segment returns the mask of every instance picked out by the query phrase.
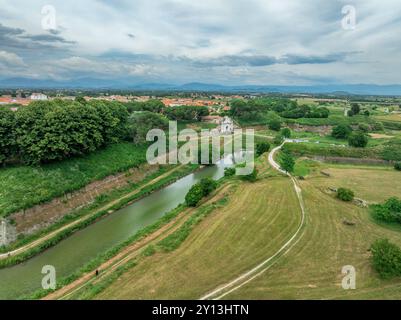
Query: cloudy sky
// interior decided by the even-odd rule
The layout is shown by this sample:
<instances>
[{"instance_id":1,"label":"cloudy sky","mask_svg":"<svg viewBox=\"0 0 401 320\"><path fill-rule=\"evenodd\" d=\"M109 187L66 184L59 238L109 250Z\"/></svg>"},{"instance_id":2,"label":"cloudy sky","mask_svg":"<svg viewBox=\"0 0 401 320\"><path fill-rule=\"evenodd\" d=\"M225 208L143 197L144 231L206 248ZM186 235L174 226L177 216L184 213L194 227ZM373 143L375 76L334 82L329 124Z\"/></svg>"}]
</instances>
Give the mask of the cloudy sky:
<instances>
[{"instance_id":1,"label":"cloudy sky","mask_svg":"<svg viewBox=\"0 0 401 320\"><path fill-rule=\"evenodd\" d=\"M87 77L128 81L133 83L158 82L179 84L191 82L230 84L298 85L315 84L347 84L358 83L381 84L401 84L401 4L399 0L203 0L59 0L0 0L0 78L23 77L41 79L67 80ZM346 4L355 7L356 24L352 25L352 10L341 11Z\"/></svg>"}]
</instances>

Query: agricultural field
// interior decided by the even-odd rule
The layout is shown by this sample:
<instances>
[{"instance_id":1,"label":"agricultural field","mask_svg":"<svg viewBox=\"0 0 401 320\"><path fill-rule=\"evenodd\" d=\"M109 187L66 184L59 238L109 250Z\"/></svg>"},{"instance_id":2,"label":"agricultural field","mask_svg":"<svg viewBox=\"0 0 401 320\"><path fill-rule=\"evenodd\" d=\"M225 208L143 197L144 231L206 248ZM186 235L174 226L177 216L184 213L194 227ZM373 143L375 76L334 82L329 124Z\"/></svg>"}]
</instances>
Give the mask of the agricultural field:
<instances>
[{"instance_id":1,"label":"agricultural field","mask_svg":"<svg viewBox=\"0 0 401 320\"><path fill-rule=\"evenodd\" d=\"M372 202L381 201L392 195L401 197L401 187L393 182L399 180L398 173L385 169L367 168L345 168L335 167L327 170L332 177L317 176L301 182L307 209L307 224L304 235L294 248L277 262L274 267L226 297L228 299L386 299L399 299L401 291L401 279L382 280L372 268L369 248L372 242L379 238L387 238L401 246L400 230L393 230L376 224L371 218L368 209L345 203L324 192L324 188L328 186L347 186L353 188L358 196ZM353 265L356 269L356 290L344 290L341 286L341 281L343 277L341 270L344 265ZM353 226L343 224L344 219L353 222ZM378 185L372 189L372 181Z\"/></svg>"}]
</instances>

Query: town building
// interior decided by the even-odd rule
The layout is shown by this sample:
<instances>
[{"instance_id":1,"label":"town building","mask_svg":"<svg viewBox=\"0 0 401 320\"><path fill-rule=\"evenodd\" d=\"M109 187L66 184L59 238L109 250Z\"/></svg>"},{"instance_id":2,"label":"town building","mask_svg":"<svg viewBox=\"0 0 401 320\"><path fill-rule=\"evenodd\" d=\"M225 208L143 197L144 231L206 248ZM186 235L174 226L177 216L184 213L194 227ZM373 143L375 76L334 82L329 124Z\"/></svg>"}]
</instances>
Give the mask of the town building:
<instances>
[{"instance_id":1,"label":"town building","mask_svg":"<svg viewBox=\"0 0 401 320\"><path fill-rule=\"evenodd\" d=\"M226 116L225 116L220 123L220 130L221 134L233 134L234 132L234 123L232 119Z\"/></svg>"},{"instance_id":2,"label":"town building","mask_svg":"<svg viewBox=\"0 0 401 320\"><path fill-rule=\"evenodd\" d=\"M30 97L31 100L48 100L48 99L47 95L46 95L42 93L32 93Z\"/></svg>"}]
</instances>

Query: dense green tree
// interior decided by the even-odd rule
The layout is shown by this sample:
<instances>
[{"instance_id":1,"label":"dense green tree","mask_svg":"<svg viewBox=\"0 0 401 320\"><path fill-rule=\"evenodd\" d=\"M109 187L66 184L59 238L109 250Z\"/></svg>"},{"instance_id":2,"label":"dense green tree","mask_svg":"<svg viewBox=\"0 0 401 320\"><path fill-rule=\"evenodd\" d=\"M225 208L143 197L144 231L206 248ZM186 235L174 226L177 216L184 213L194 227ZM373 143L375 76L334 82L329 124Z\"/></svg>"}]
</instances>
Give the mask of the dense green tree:
<instances>
[{"instance_id":1,"label":"dense green tree","mask_svg":"<svg viewBox=\"0 0 401 320\"><path fill-rule=\"evenodd\" d=\"M144 111L148 111L156 113L161 113L164 111L165 107L165 106L162 101L161 101L157 99L151 99L143 103L143 109Z\"/></svg>"},{"instance_id":2,"label":"dense green tree","mask_svg":"<svg viewBox=\"0 0 401 320\"><path fill-rule=\"evenodd\" d=\"M196 184L192 186L186 195L185 200L187 206L192 207L196 207L202 198L207 196L213 191L217 188L217 182L212 179L208 178L202 178L201 181Z\"/></svg>"},{"instance_id":3,"label":"dense green tree","mask_svg":"<svg viewBox=\"0 0 401 320\"><path fill-rule=\"evenodd\" d=\"M276 145L281 145L283 143L284 139L284 138L281 134L277 134L274 139L273 142Z\"/></svg>"},{"instance_id":4,"label":"dense green tree","mask_svg":"<svg viewBox=\"0 0 401 320\"><path fill-rule=\"evenodd\" d=\"M256 144L256 155L259 156L269 151L270 149L270 144L267 142L261 142Z\"/></svg>"},{"instance_id":5,"label":"dense green tree","mask_svg":"<svg viewBox=\"0 0 401 320\"><path fill-rule=\"evenodd\" d=\"M360 123L358 126L358 129L363 132L368 133L370 130L370 126L368 124L364 123Z\"/></svg>"},{"instance_id":6,"label":"dense green tree","mask_svg":"<svg viewBox=\"0 0 401 320\"><path fill-rule=\"evenodd\" d=\"M290 173L294 171L295 161L293 157L288 151L284 150L283 151L280 156L279 161L281 168L287 172L291 172Z\"/></svg>"},{"instance_id":7,"label":"dense green tree","mask_svg":"<svg viewBox=\"0 0 401 320\"><path fill-rule=\"evenodd\" d=\"M164 130L168 129L168 120L165 116L147 111L140 111L134 112L129 118L128 123L131 138L133 139L133 142L137 144L145 142L147 133L152 129L160 129Z\"/></svg>"},{"instance_id":8,"label":"dense green tree","mask_svg":"<svg viewBox=\"0 0 401 320\"><path fill-rule=\"evenodd\" d=\"M283 128L281 131L281 135L286 138L290 138L291 136L291 130L288 128Z\"/></svg>"},{"instance_id":9,"label":"dense green tree","mask_svg":"<svg viewBox=\"0 0 401 320\"><path fill-rule=\"evenodd\" d=\"M101 132L105 143L114 143L120 140L128 137L127 123L128 119L128 112L126 107L121 103L115 101L111 102L105 101L92 100L86 105L93 107L96 111L99 116L100 121L99 123Z\"/></svg>"},{"instance_id":10,"label":"dense green tree","mask_svg":"<svg viewBox=\"0 0 401 320\"><path fill-rule=\"evenodd\" d=\"M377 220L392 223L401 223L401 200L395 197L392 197L387 200L382 204L376 204L371 206L371 210L373 211L373 215Z\"/></svg>"},{"instance_id":11,"label":"dense green tree","mask_svg":"<svg viewBox=\"0 0 401 320\"><path fill-rule=\"evenodd\" d=\"M337 198L343 201L344 201L348 202L353 200L354 198L354 192L352 190L345 188L339 188L337 191Z\"/></svg>"},{"instance_id":12,"label":"dense green tree","mask_svg":"<svg viewBox=\"0 0 401 320\"><path fill-rule=\"evenodd\" d=\"M347 139L352 132L352 128L349 126L345 124L340 124L333 128L332 132L332 136L337 139Z\"/></svg>"},{"instance_id":13,"label":"dense green tree","mask_svg":"<svg viewBox=\"0 0 401 320\"><path fill-rule=\"evenodd\" d=\"M244 120L259 117L259 110L254 106L243 100L239 99L234 99L236 100L231 101L230 105L231 109L230 110L230 114L232 117Z\"/></svg>"},{"instance_id":14,"label":"dense green tree","mask_svg":"<svg viewBox=\"0 0 401 320\"><path fill-rule=\"evenodd\" d=\"M87 102L84 97L85 96L76 96L74 100L75 102L85 105Z\"/></svg>"},{"instance_id":15,"label":"dense green tree","mask_svg":"<svg viewBox=\"0 0 401 320\"><path fill-rule=\"evenodd\" d=\"M93 151L100 147L104 142L101 129L101 119L96 109L90 106L84 106L77 103L73 103L67 106L58 106L34 104L17 112L17 125L18 145L23 158L26 162L31 163L47 162L54 160L60 160L75 155L79 155Z\"/></svg>"},{"instance_id":16,"label":"dense green tree","mask_svg":"<svg viewBox=\"0 0 401 320\"><path fill-rule=\"evenodd\" d=\"M359 114L361 109L360 110L360 105L357 103L352 103L351 106L352 115L357 115Z\"/></svg>"},{"instance_id":17,"label":"dense green tree","mask_svg":"<svg viewBox=\"0 0 401 320\"><path fill-rule=\"evenodd\" d=\"M280 120L276 119L273 119L268 121L268 128L274 131L279 131L281 127L282 123Z\"/></svg>"},{"instance_id":18,"label":"dense green tree","mask_svg":"<svg viewBox=\"0 0 401 320\"><path fill-rule=\"evenodd\" d=\"M4 108L0 108L0 164L4 162L7 159L15 155L17 151L16 142L16 123L15 112Z\"/></svg>"},{"instance_id":19,"label":"dense green tree","mask_svg":"<svg viewBox=\"0 0 401 320\"><path fill-rule=\"evenodd\" d=\"M394 167L397 171L401 171L401 162L396 162L394 165Z\"/></svg>"},{"instance_id":20,"label":"dense green tree","mask_svg":"<svg viewBox=\"0 0 401 320\"><path fill-rule=\"evenodd\" d=\"M373 268L377 271L380 276L385 279L393 277L397 277L401 276L401 250L396 244L390 243L388 239L378 239L372 244L371 248Z\"/></svg>"},{"instance_id":21,"label":"dense green tree","mask_svg":"<svg viewBox=\"0 0 401 320\"><path fill-rule=\"evenodd\" d=\"M236 169L234 168L225 168L224 171L224 176L227 177L234 176L236 172Z\"/></svg>"},{"instance_id":22,"label":"dense green tree","mask_svg":"<svg viewBox=\"0 0 401 320\"><path fill-rule=\"evenodd\" d=\"M203 196L204 197L208 196L209 194L217 188L217 182L214 180L210 178L202 178L200 182L199 183L201 187Z\"/></svg>"},{"instance_id":23,"label":"dense green tree","mask_svg":"<svg viewBox=\"0 0 401 320\"><path fill-rule=\"evenodd\" d=\"M188 192L185 197L185 202L188 207L196 207L200 201L203 197L203 192L202 188L200 184L196 184L192 186Z\"/></svg>"},{"instance_id":24,"label":"dense green tree","mask_svg":"<svg viewBox=\"0 0 401 320\"><path fill-rule=\"evenodd\" d=\"M368 136L365 133L358 131L350 134L348 138L348 142L350 146L355 147L362 148L366 147L369 141L369 140Z\"/></svg>"}]
</instances>

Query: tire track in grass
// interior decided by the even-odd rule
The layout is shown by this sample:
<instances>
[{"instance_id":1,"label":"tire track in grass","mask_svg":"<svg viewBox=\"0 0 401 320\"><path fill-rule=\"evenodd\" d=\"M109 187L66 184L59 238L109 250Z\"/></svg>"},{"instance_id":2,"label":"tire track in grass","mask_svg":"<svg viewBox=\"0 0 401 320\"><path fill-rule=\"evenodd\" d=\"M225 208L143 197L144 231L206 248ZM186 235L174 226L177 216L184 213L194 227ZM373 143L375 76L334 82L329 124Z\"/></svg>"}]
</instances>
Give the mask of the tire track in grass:
<instances>
[{"instance_id":1,"label":"tire track in grass","mask_svg":"<svg viewBox=\"0 0 401 320\"><path fill-rule=\"evenodd\" d=\"M200 300L206 300L210 299L217 300L221 299L231 293L258 277L274 265L280 257L288 253L298 242L304 234L303 229L305 222L305 215L306 217L304 201L302 195L302 191L294 177L290 174L281 169L280 165L273 159L275 155L287 141L272 150L269 154L268 161L273 168L286 175L289 176L293 184L301 210L301 221L299 226L293 236L274 254L255 267L239 276L230 282L208 293L200 298Z\"/></svg>"}]
</instances>

